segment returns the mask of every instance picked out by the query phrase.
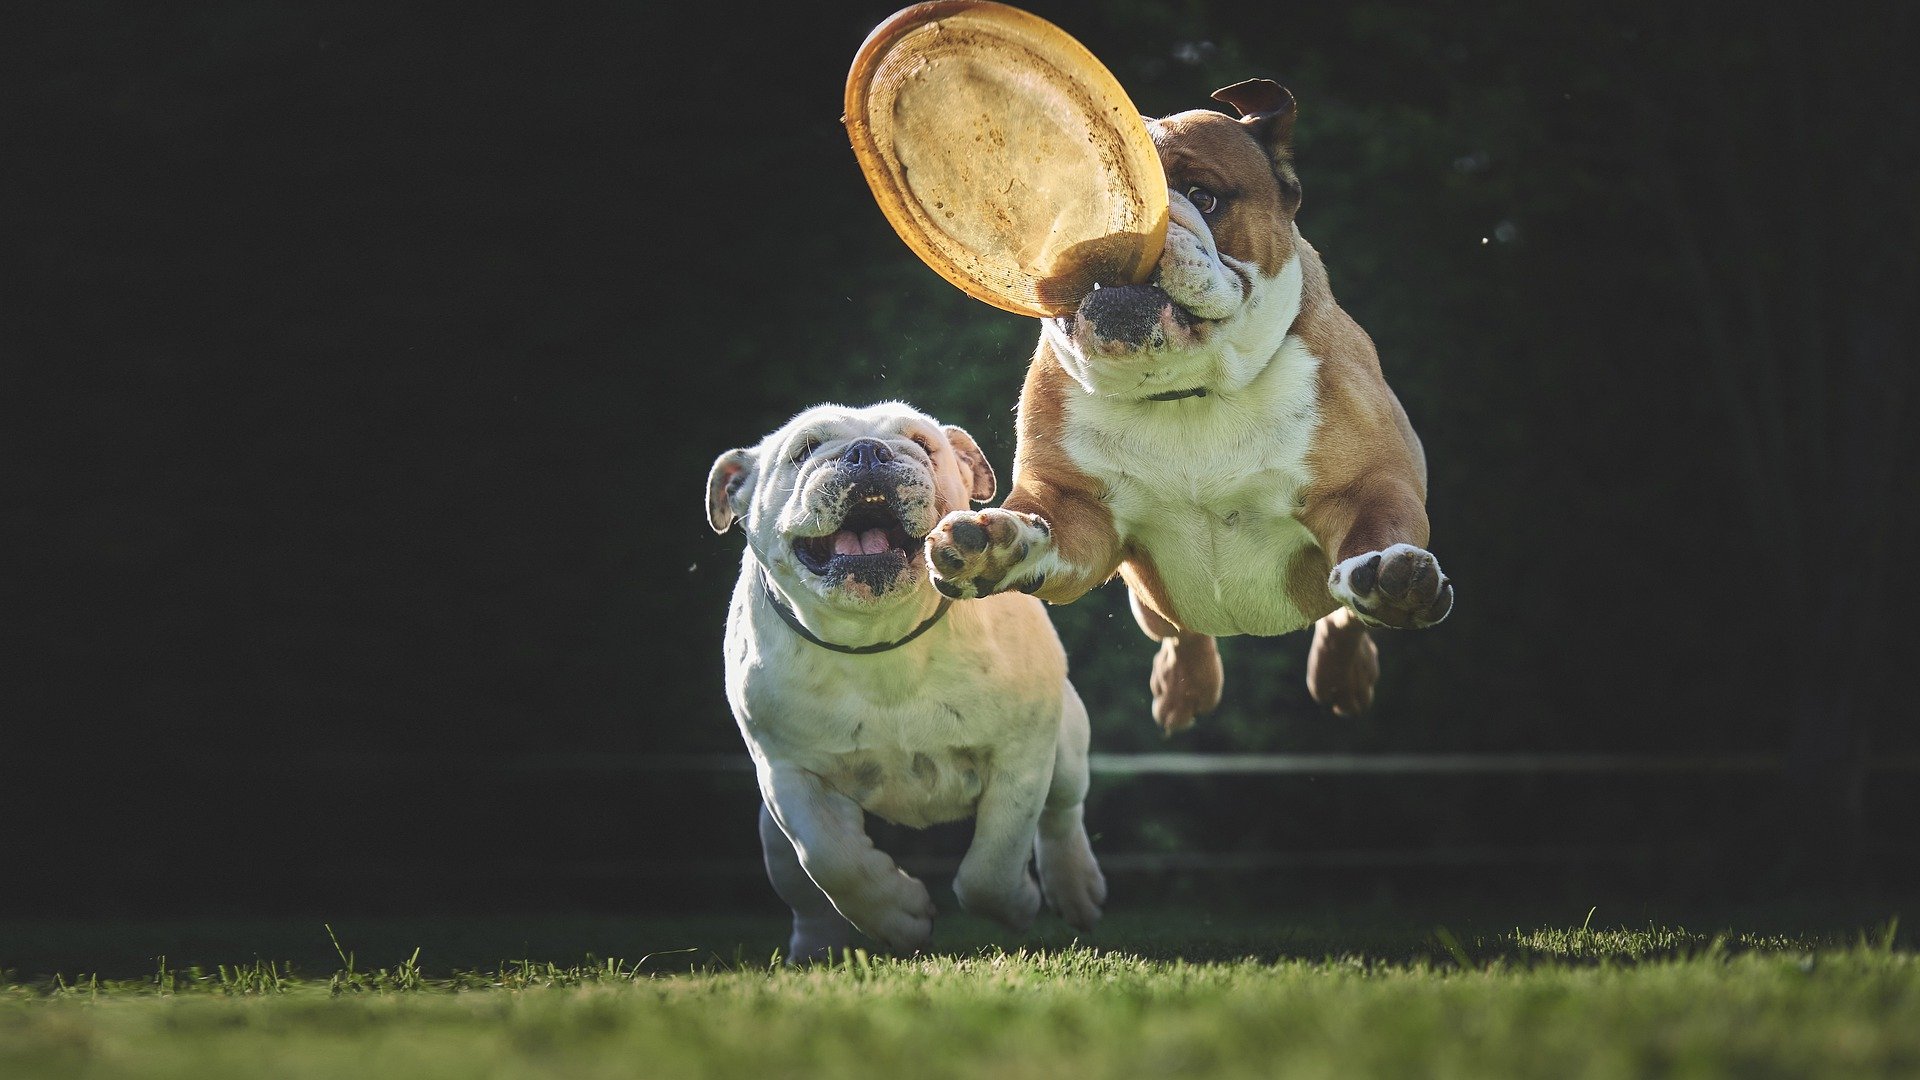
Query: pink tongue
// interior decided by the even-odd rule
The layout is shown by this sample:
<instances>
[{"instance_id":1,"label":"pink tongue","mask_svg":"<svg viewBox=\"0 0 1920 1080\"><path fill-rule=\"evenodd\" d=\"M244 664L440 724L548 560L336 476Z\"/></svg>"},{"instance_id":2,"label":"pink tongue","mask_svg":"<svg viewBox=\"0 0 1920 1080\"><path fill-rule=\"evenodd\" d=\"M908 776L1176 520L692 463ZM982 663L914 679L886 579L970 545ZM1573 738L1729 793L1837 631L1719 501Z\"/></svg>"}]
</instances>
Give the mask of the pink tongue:
<instances>
[{"instance_id":1,"label":"pink tongue","mask_svg":"<svg viewBox=\"0 0 1920 1080\"><path fill-rule=\"evenodd\" d=\"M858 535L849 530L841 530L833 536L833 550L835 555L869 555L883 553L891 548L885 530L875 528Z\"/></svg>"}]
</instances>

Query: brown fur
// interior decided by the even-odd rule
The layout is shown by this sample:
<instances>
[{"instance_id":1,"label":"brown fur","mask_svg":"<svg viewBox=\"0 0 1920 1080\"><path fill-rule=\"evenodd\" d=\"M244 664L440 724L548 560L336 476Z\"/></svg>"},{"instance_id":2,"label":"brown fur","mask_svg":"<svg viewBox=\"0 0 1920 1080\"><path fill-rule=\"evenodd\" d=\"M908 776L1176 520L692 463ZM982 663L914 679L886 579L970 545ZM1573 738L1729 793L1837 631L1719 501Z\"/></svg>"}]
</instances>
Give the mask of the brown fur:
<instances>
[{"instance_id":1,"label":"brown fur","mask_svg":"<svg viewBox=\"0 0 1920 1080\"><path fill-rule=\"evenodd\" d=\"M1322 419L1306 461L1313 481L1302 493L1302 520L1318 540L1329 565L1319 568L1319 592L1325 595L1326 573L1332 563L1401 541L1424 547L1429 537L1425 510L1426 474L1423 451L1400 404L1384 378L1372 340L1332 298L1322 260L1310 245L1302 240L1303 286L1302 308L1293 330L1322 361L1318 371L1317 400ZM1322 610L1336 606L1328 595Z\"/></svg>"},{"instance_id":2,"label":"brown fur","mask_svg":"<svg viewBox=\"0 0 1920 1080\"><path fill-rule=\"evenodd\" d=\"M1213 111L1193 111L1165 119L1157 138L1169 186L1184 193L1192 186L1201 185L1226 200L1225 209L1211 224L1217 238L1232 237L1230 250L1236 257L1256 263L1264 275L1273 276L1294 253L1291 214L1285 210L1279 178L1266 156L1246 153L1250 131L1240 123Z\"/></svg>"},{"instance_id":3,"label":"brown fur","mask_svg":"<svg viewBox=\"0 0 1920 1080\"><path fill-rule=\"evenodd\" d=\"M1215 111L1192 111L1156 121L1154 135L1171 188L1184 193L1203 186L1225 201L1208 223L1220 250L1257 267L1269 279L1298 256L1303 280L1300 310L1291 328L1318 360L1315 405L1320 419L1305 459L1309 480L1300 493L1299 519L1319 545L1299 551L1286 571L1287 598L1304 616L1320 620L1309 665L1314 696L1341 712L1358 712L1370 701L1378 656L1363 624L1334 599L1327 580L1335 562L1400 543L1427 545L1426 469L1421 445L1382 372L1372 340L1334 300L1320 256L1292 224L1302 197L1291 159L1292 97L1274 84L1251 82L1223 89L1215 97L1256 111L1237 120ZM1076 466L1064 450L1068 395L1084 392L1043 340L1029 368L1021 400L1012 485L1004 509L1036 516L1050 529L1055 551L1076 569L1046 581L1035 593L1054 604L1070 602L1119 573L1132 591L1142 629L1163 643L1153 679L1156 718L1170 729L1190 723L1196 707L1210 708L1219 698L1218 657L1210 638L1181 631L1178 607L1147 552L1118 536L1102 482Z\"/></svg>"},{"instance_id":4,"label":"brown fur","mask_svg":"<svg viewBox=\"0 0 1920 1080\"><path fill-rule=\"evenodd\" d=\"M1318 251L1296 235L1271 147L1256 155L1247 153L1250 137L1258 147L1262 129L1214 112L1194 111L1163 120L1159 141L1170 185L1181 191L1198 184L1227 199L1225 212L1211 224L1220 246L1272 276L1296 253L1302 261L1304 295L1293 329L1319 360L1317 403L1321 418L1307 461L1313 481L1302 493L1302 520L1319 542L1319 551L1301 551L1288 573L1288 596L1303 613L1317 618L1340 606L1326 589L1331 565L1355 554L1401 542L1424 546L1428 538L1424 455L1404 411L1386 382L1372 340L1334 300ZM1116 570L1153 610L1178 627L1177 607L1140 551L1121 548L1098 481L1080 470L1062 450L1066 394L1083 392L1042 341L1030 366L1021 400L1013 483L1005 508L1046 518L1060 553L1085 572L1047 582L1036 594L1053 603L1067 603L1111 578Z\"/></svg>"},{"instance_id":5,"label":"brown fur","mask_svg":"<svg viewBox=\"0 0 1920 1080\"><path fill-rule=\"evenodd\" d=\"M1181 627L1177 607L1173 604L1171 595L1147 551L1138 545L1130 544L1124 548L1125 553L1119 572L1134 596L1138 597L1147 610L1160 617L1171 628L1176 631Z\"/></svg>"},{"instance_id":6,"label":"brown fur","mask_svg":"<svg viewBox=\"0 0 1920 1080\"><path fill-rule=\"evenodd\" d=\"M1056 575L1033 592L1042 599L1057 604L1067 603L1111 579L1123 555L1111 514L1104 505L1104 486L1073 463L1064 449L1065 393L1079 390L1043 344L1029 369L1018 412L1016 429L1017 447L1011 490L1002 507L1012 512L1034 514L1046 520L1058 552L1083 572L1073 575Z\"/></svg>"}]
</instances>

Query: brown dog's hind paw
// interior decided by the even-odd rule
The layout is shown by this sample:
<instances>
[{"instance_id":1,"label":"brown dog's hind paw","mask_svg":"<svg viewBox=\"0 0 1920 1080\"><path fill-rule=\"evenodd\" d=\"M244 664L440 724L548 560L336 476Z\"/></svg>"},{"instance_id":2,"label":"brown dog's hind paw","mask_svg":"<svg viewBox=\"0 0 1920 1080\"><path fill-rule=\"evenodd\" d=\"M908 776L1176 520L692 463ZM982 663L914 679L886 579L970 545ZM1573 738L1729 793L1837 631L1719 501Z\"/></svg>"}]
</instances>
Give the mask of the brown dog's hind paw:
<instances>
[{"instance_id":1,"label":"brown dog's hind paw","mask_svg":"<svg viewBox=\"0 0 1920 1080\"><path fill-rule=\"evenodd\" d=\"M1332 596L1370 625L1404 629L1427 628L1443 620L1452 609L1454 589L1432 554L1411 544L1398 543L1382 551L1363 553L1342 561L1330 572L1328 586Z\"/></svg>"},{"instance_id":2,"label":"brown dog's hind paw","mask_svg":"<svg viewBox=\"0 0 1920 1080\"><path fill-rule=\"evenodd\" d=\"M1365 624L1349 608L1341 608L1317 622L1307 664L1307 685L1312 699L1341 716L1356 716L1370 707L1379 673L1378 648L1369 635Z\"/></svg>"},{"instance_id":3,"label":"brown dog's hind paw","mask_svg":"<svg viewBox=\"0 0 1920 1080\"><path fill-rule=\"evenodd\" d=\"M1196 717L1218 707L1223 689L1223 669L1214 639L1205 635L1194 634L1164 638L1153 661L1150 679L1153 717L1164 733L1169 735L1193 726Z\"/></svg>"},{"instance_id":4,"label":"brown dog's hind paw","mask_svg":"<svg viewBox=\"0 0 1920 1080\"><path fill-rule=\"evenodd\" d=\"M1051 536L1043 520L1036 516L994 508L976 511L959 511L948 514L926 537L925 554L934 584L942 594L955 599L971 599L1015 589L1031 592L1045 581L1034 570Z\"/></svg>"}]
</instances>

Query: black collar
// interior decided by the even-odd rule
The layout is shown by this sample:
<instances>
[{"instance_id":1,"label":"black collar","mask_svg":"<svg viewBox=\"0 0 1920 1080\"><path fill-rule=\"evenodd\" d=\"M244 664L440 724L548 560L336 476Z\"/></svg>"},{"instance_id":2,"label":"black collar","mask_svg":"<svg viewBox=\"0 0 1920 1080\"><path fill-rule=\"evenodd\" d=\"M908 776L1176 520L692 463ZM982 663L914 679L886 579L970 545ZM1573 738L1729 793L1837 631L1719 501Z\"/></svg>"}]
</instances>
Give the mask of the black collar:
<instances>
[{"instance_id":1,"label":"black collar","mask_svg":"<svg viewBox=\"0 0 1920 1080\"><path fill-rule=\"evenodd\" d=\"M920 636L942 619L952 605L952 600L943 596L935 612L904 637L894 641L861 646L846 646L821 639L801 624L797 617L781 600L762 575L761 584L764 596L784 622L798 634L813 644L834 651L854 655L881 653L903 646Z\"/></svg>"},{"instance_id":2,"label":"black collar","mask_svg":"<svg viewBox=\"0 0 1920 1080\"><path fill-rule=\"evenodd\" d=\"M1192 397L1208 397L1209 391L1205 386L1176 391L1169 391L1147 396L1145 400L1154 401L1169 401Z\"/></svg>"}]
</instances>

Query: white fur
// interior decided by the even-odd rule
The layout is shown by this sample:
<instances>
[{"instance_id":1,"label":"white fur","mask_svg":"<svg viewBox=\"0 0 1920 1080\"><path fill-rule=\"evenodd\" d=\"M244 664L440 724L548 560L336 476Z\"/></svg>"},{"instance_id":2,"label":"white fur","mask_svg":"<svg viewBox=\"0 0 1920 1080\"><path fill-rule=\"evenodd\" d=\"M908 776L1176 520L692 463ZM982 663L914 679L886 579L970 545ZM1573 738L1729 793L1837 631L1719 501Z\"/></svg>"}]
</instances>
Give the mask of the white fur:
<instances>
[{"instance_id":1,"label":"white fur","mask_svg":"<svg viewBox=\"0 0 1920 1080\"><path fill-rule=\"evenodd\" d=\"M952 606L944 619L904 647L868 655L845 655L806 641L778 618L759 582L768 574L798 617L824 639L850 644L898 639L935 610L940 599L918 558L912 581L857 607L840 606L802 579L806 570L772 556L790 546L796 522L814 529L832 492L796 479L803 470L779 453L794 433L785 428L761 442L750 512L741 519L750 539L729 611L725 644L727 697L756 766L767 815L761 829L770 879L796 913L789 960L847 946L847 921L888 947L909 952L928 944L934 911L925 888L872 845L862 826L863 811L914 827L975 816L975 832L953 886L964 907L1022 929L1032 921L1045 886L1049 900L1077 927L1090 929L1106 892L1083 825L1088 729L1086 713L1066 676L1065 654L1040 601L1015 593ZM824 422L838 437L892 436L906 419L894 403L887 408L809 410L789 425ZM964 507L967 488L951 464L952 448L937 446L929 477ZM1040 884L1026 868L1038 845ZM917 413L923 431L940 425Z\"/></svg>"},{"instance_id":2,"label":"white fur","mask_svg":"<svg viewBox=\"0 0 1920 1080\"><path fill-rule=\"evenodd\" d=\"M1285 334L1300 309L1301 269L1296 256L1271 278L1257 277L1245 313L1218 325L1203 347L1169 359L1185 373L1172 381L1177 385L1209 387L1209 395L1161 402L1092 392L1068 398L1065 449L1074 464L1105 484L1119 536L1149 551L1185 629L1214 636L1283 634L1313 621L1289 601L1287 570L1296 554L1316 541L1296 517L1299 493L1310 480L1305 460L1319 420L1315 402L1318 361L1299 338Z\"/></svg>"},{"instance_id":3,"label":"white fur","mask_svg":"<svg viewBox=\"0 0 1920 1080\"><path fill-rule=\"evenodd\" d=\"M1269 279L1257 267L1224 255L1213 261L1199 259L1161 266L1161 285L1176 301L1229 288L1245 291L1244 306L1230 318L1208 324L1204 339L1191 347L1145 350L1124 360L1087 356L1074 332L1076 316L1043 320L1042 334L1063 366L1089 395L1134 401L1159 393L1205 387L1213 394L1230 394L1246 388L1263 370L1281 347L1301 308L1304 270L1296 254ZM1194 211L1190 222L1177 213L1170 220L1169 237L1204 235L1206 251L1214 250L1203 219ZM1183 197L1170 193L1171 206L1188 205ZM1169 241L1175 252L1189 245ZM1296 247L1303 243L1295 232Z\"/></svg>"},{"instance_id":4,"label":"white fur","mask_svg":"<svg viewBox=\"0 0 1920 1080\"><path fill-rule=\"evenodd\" d=\"M1169 187L1169 226L1164 249L1158 265L1160 285L1177 303L1201 319L1224 320L1236 313L1245 303L1254 277L1248 273L1249 265L1219 253L1204 217L1184 194Z\"/></svg>"}]
</instances>

